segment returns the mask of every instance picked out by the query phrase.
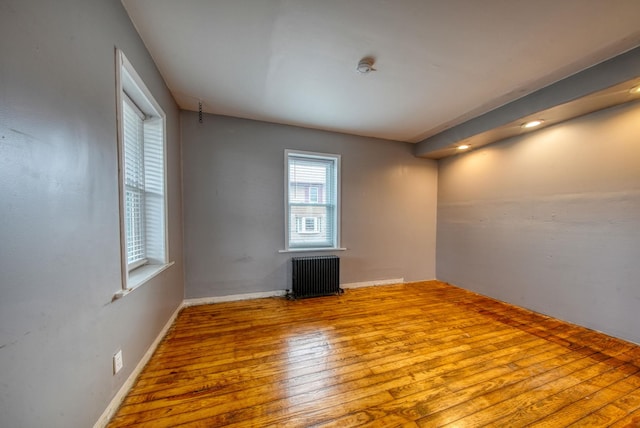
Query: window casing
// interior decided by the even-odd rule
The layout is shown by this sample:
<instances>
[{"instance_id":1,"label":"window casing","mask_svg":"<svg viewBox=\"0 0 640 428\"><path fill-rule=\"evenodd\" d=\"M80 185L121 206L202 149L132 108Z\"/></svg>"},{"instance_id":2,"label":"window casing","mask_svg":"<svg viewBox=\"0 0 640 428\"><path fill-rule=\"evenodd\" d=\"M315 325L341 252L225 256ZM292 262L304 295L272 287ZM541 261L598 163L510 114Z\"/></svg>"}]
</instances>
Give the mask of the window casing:
<instances>
[{"instance_id":1,"label":"window casing","mask_svg":"<svg viewBox=\"0 0 640 428\"><path fill-rule=\"evenodd\" d=\"M339 249L340 224L339 226L340 155L285 150L285 229L286 233L285 242L287 251L293 251Z\"/></svg>"},{"instance_id":2,"label":"window casing","mask_svg":"<svg viewBox=\"0 0 640 428\"><path fill-rule=\"evenodd\" d=\"M149 279L167 266L167 248L165 176L165 114L121 51L117 49L117 88L118 138L121 200L120 204L123 290L130 290Z\"/></svg>"}]
</instances>

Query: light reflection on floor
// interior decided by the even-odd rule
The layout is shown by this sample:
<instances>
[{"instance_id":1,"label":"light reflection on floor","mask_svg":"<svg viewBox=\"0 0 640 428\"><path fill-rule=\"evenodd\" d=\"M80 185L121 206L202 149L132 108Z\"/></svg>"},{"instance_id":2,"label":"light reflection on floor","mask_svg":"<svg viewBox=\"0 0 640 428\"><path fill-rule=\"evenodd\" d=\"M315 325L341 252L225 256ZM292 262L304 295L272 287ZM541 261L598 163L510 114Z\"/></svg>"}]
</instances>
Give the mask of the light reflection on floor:
<instances>
[{"instance_id":1,"label":"light reflection on floor","mask_svg":"<svg viewBox=\"0 0 640 428\"><path fill-rule=\"evenodd\" d=\"M331 377L322 376L308 384L309 378L315 378L314 373L331 370L333 363L329 358L332 354L333 348L330 341L334 334L332 330L325 327L310 330L308 325L302 330L293 332L286 338L287 358L282 364L286 364L285 370L287 375L283 385L286 389L285 396L291 405L300 404L310 402L310 395L312 395L311 402L327 397L331 391ZM310 365L308 360L316 360L317 364Z\"/></svg>"}]
</instances>

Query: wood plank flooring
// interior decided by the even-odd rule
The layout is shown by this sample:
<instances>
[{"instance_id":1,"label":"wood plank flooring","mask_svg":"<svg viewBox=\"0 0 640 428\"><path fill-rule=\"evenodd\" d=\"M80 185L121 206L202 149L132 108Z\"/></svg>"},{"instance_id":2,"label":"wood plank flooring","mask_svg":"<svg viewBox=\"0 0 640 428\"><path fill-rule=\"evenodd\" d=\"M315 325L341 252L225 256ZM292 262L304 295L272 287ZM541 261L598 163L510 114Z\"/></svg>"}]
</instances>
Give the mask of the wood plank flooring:
<instances>
[{"instance_id":1,"label":"wood plank flooring","mask_svg":"<svg viewBox=\"0 0 640 428\"><path fill-rule=\"evenodd\" d=\"M191 307L182 311L111 422L110 427L356 427L487 427L640 427L640 347L589 330L498 302L437 281L425 282L348 290L342 295L296 301L274 298Z\"/></svg>"}]
</instances>

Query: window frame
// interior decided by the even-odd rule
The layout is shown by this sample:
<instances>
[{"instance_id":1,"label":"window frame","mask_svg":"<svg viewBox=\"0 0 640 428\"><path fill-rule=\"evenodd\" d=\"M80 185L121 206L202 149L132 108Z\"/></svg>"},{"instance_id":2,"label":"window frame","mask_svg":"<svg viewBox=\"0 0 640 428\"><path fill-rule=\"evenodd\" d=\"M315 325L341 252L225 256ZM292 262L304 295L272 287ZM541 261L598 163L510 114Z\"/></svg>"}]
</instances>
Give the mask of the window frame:
<instances>
[{"instance_id":1,"label":"window frame","mask_svg":"<svg viewBox=\"0 0 640 428\"><path fill-rule=\"evenodd\" d=\"M168 261L169 247L168 232L167 181L167 160L166 115L132 65L121 50L116 47L116 107L117 129L118 174L120 242L121 275L122 281L121 290L117 292L114 298L122 297L175 263ZM148 255L145 259L128 264L126 198L125 161L124 102L137 109L144 118L142 124L146 131L161 133L161 137L157 135L142 140L143 150L147 151L147 146L161 150L161 154L156 156L154 166L161 170L161 177L148 178L154 174L143 174L145 182L144 205L152 201L154 208L146 207L144 218L145 235L149 235L149 230L153 228L153 244L149 244L149 239L145 239L145 250L153 248L154 258ZM159 189L146 189L148 182Z\"/></svg>"},{"instance_id":2,"label":"window frame","mask_svg":"<svg viewBox=\"0 0 640 428\"><path fill-rule=\"evenodd\" d=\"M341 155L337 154L324 153L289 149L284 149L284 216L285 220L284 237L285 249L278 252L306 252L329 251L338 251L347 249L340 247L341 231ZM310 159L327 160L334 162L334 167L335 195L333 207L334 219L333 217L332 246L304 247L292 247L290 234L291 230L290 217L291 217L290 208L291 207L289 189L290 185L289 180L289 160L291 156L306 158ZM326 200L321 204L319 202L319 193L317 203L308 203L311 205L330 205ZM316 225L319 229L321 221L316 216ZM325 191L328 195L332 190L325 187ZM310 216L303 216L302 218Z\"/></svg>"}]
</instances>

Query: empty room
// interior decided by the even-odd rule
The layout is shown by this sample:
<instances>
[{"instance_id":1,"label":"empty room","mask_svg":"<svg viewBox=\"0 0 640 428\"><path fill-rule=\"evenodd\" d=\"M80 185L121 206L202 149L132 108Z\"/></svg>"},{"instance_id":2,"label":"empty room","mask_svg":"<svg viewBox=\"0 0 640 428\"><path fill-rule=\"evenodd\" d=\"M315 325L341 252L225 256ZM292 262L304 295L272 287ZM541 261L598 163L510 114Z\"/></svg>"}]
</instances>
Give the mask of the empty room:
<instances>
[{"instance_id":1,"label":"empty room","mask_svg":"<svg viewBox=\"0 0 640 428\"><path fill-rule=\"evenodd\" d=\"M636 0L79 0L0 0L0 428L196 427L635 427L640 425L640 2Z\"/></svg>"}]
</instances>

